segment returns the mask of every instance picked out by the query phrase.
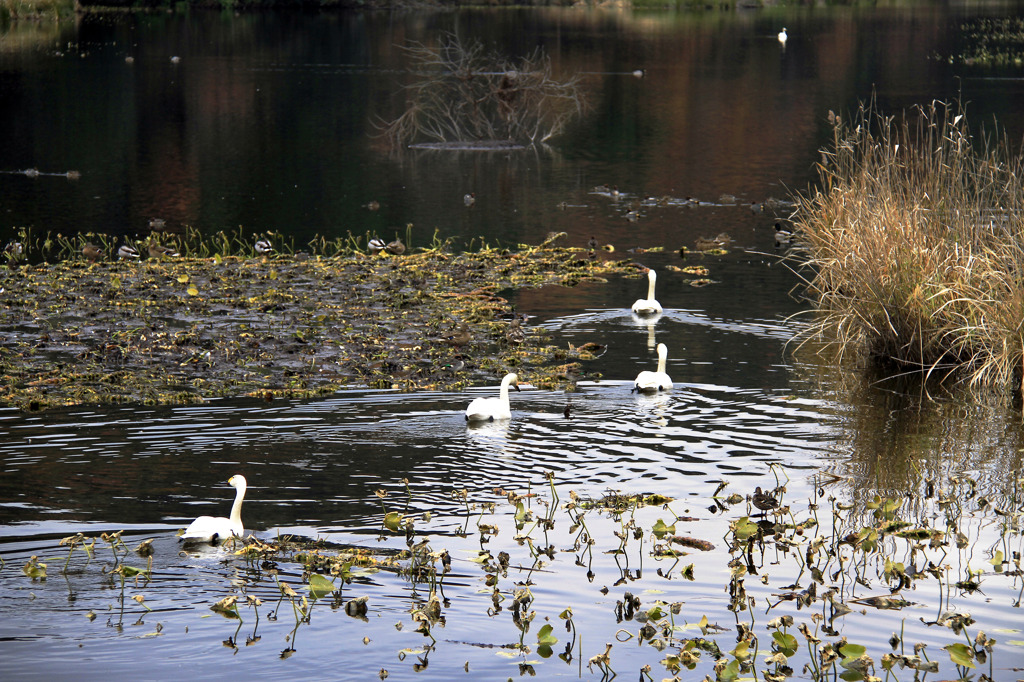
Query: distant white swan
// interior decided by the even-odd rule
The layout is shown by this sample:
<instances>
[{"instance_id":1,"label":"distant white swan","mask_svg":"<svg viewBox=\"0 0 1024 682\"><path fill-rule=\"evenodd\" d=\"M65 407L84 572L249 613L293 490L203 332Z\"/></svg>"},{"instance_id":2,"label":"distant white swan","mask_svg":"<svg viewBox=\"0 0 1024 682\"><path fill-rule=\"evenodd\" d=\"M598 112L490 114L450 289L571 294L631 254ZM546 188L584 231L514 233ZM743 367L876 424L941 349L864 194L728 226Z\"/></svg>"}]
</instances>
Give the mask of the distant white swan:
<instances>
[{"instance_id":1,"label":"distant white swan","mask_svg":"<svg viewBox=\"0 0 1024 682\"><path fill-rule=\"evenodd\" d=\"M230 518L205 516L200 516L189 525L181 537L184 542L217 542L233 535L240 537L244 534L244 530L240 514L241 508L247 485L246 479L241 475L233 475L227 482L236 489L236 495L231 509Z\"/></svg>"},{"instance_id":2,"label":"distant white swan","mask_svg":"<svg viewBox=\"0 0 1024 682\"><path fill-rule=\"evenodd\" d=\"M516 373L509 373L502 380L498 397L477 398L472 401L466 410L465 417L467 421L490 421L511 418L509 398L509 385L513 386L519 392L518 379Z\"/></svg>"},{"instance_id":3,"label":"distant white swan","mask_svg":"<svg viewBox=\"0 0 1024 682\"><path fill-rule=\"evenodd\" d=\"M653 314L662 312L662 306L655 298L655 292L656 274L653 269L649 269L648 273L649 285L647 299L639 299L634 302L632 306L632 311L639 314Z\"/></svg>"},{"instance_id":4,"label":"distant white swan","mask_svg":"<svg viewBox=\"0 0 1024 682\"><path fill-rule=\"evenodd\" d=\"M787 29L784 27L777 35L778 40L782 45L786 44L788 38Z\"/></svg>"},{"instance_id":5,"label":"distant white swan","mask_svg":"<svg viewBox=\"0 0 1024 682\"><path fill-rule=\"evenodd\" d=\"M659 343L657 347L658 357L658 368L656 372L646 371L640 372L635 381L634 387L634 391L647 393L671 390L673 386L672 381L665 371L667 359L667 346L663 343Z\"/></svg>"}]
</instances>

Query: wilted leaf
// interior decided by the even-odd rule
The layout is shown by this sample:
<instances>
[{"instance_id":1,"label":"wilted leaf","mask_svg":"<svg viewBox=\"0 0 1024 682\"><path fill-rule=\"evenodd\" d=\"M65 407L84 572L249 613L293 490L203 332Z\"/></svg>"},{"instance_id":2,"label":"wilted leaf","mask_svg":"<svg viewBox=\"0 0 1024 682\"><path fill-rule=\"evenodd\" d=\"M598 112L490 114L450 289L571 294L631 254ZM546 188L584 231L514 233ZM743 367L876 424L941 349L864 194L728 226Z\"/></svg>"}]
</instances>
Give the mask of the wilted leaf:
<instances>
[{"instance_id":1,"label":"wilted leaf","mask_svg":"<svg viewBox=\"0 0 1024 682\"><path fill-rule=\"evenodd\" d=\"M970 668L975 668L974 657L974 650L963 643L955 643L943 647L949 654L952 662L957 665Z\"/></svg>"},{"instance_id":2,"label":"wilted leaf","mask_svg":"<svg viewBox=\"0 0 1024 682\"><path fill-rule=\"evenodd\" d=\"M652 533L660 539L666 535L666 534L675 533L675 524L669 525L665 524L663 520L659 518L652 528Z\"/></svg>"},{"instance_id":3,"label":"wilted leaf","mask_svg":"<svg viewBox=\"0 0 1024 682\"><path fill-rule=\"evenodd\" d=\"M392 511L387 513L384 518L384 525L393 532L398 532L400 527L402 516L399 512Z\"/></svg>"},{"instance_id":4,"label":"wilted leaf","mask_svg":"<svg viewBox=\"0 0 1024 682\"><path fill-rule=\"evenodd\" d=\"M553 626L550 624L546 624L539 630L537 638L538 644L542 646L552 646L558 642L557 638L551 634L553 630Z\"/></svg>"},{"instance_id":5,"label":"wilted leaf","mask_svg":"<svg viewBox=\"0 0 1024 682\"><path fill-rule=\"evenodd\" d=\"M788 658L793 656L796 652L798 647L798 643L795 637L789 634L784 633L780 631L774 631L772 636L777 650L782 653Z\"/></svg>"},{"instance_id":6,"label":"wilted leaf","mask_svg":"<svg viewBox=\"0 0 1024 682\"><path fill-rule=\"evenodd\" d=\"M322 575L313 573L310 577L309 582L309 592L311 597L318 599L328 595L334 591L335 587L333 583Z\"/></svg>"}]
</instances>

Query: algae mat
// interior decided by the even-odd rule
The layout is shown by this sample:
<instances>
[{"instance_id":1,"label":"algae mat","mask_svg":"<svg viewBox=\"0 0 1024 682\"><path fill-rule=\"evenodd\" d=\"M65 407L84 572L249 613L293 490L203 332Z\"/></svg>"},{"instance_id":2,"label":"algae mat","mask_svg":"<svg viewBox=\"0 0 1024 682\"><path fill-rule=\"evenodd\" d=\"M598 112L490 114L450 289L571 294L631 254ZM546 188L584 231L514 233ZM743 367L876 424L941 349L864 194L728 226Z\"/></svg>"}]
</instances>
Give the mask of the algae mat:
<instances>
[{"instance_id":1,"label":"algae mat","mask_svg":"<svg viewBox=\"0 0 1024 682\"><path fill-rule=\"evenodd\" d=\"M537 386L571 385L589 349L550 347L540 335L509 335L511 308L497 293L506 288L558 284L569 286L615 273L638 272L639 265L625 261L601 260L575 249L521 247L518 251L490 250L454 255L435 250L401 256L369 256L359 253L333 257L293 255L264 258L225 257L91 263L72 261L0 269L0 402L31 410L60 405L138 401L149 404L194 403L213 396L312 397L350 384L407 390L461 388L475 380L490 380L504 370L519 368Z\"/></svg>"}]
</instances>

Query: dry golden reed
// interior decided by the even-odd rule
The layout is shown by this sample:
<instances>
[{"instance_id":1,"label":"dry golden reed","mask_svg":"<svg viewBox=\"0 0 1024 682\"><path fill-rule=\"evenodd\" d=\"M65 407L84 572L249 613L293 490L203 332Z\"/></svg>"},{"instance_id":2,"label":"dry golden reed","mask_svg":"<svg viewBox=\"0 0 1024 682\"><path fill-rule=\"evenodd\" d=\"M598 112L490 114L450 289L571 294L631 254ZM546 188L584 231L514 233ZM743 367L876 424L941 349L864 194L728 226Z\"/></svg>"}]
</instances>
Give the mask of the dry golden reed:
<instances>
[{"instance_id":1,"label":"dry golden reed","mask_svg":"<svg viewBox=\"0 0 1024 682\"><path fill-rule=\"evenodd\" d=\"M809 290L821 313L802 337L825 342L843 354L854 350L904 370L954 376L976 388L1014 389L1024 382L1024 189L1021 184L1021 158L997 133L972 135L961 107L934 101L896 116L886 116L863 104L850 122L829 111L834 138L819 162L820 187L798 198L794 221L799 246L807 257Z\"/></svg>"}]
</instances>

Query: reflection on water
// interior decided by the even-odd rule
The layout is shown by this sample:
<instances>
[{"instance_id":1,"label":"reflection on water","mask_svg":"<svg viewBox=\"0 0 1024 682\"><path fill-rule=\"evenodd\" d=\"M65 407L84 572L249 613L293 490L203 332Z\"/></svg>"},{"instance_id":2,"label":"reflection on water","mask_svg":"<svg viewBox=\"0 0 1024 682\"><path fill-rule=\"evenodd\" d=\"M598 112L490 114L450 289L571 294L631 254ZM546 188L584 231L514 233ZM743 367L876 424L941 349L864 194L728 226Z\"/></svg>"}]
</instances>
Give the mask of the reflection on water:
<instances>
[{"instance_id":1,"label":"reflection on water","mask_svg":"<svg viewBox=\"0 0 1024 682\"><path fill-rule=\"evenodd\" d=\"M226 515L232 498L227 478L241 472L251 484L242 518L261 537L292 534L378 549L403 550L402 537L376 541L384 510L404 510L437 547L451 546L456 568L446 586L450 619L428 673L442 679L466 673L508 678L517 664L494 654L519 634L478 607L483 584L474 553L483 543L458 531L490 515L507 520L508 510L489 510L506 493L549 495L548 474L561 501L613 491L670 495L675 503L636 512L646 527L673 514L697 518L692 533L717 544L747 503L723 514L710 497L721 481L740 496L784 482L788 500L818 500L822 522L833 497L870 521L862 502L973 476L982 494L1003 509L1020 508L1010 493L1024 447L1020 413L858 379L829 361L785 352L806 304L791 292L800 279L777 261L770 215L749 207L809 181L828 109L841 109L877 90L881 104L917 104L961 89L979 115L1020 130L1019 81L984 81L924 55L950 53L958 17L932 5L906 9L800 8L776 12L641 14L564 10L338 15L153 15L84 18L53 41L10 28L0 41L0 141L9 169L82 170L81 180L0 173L4 237L14 228L134 231L154 217L215 229L279 230L302 244L309 234L390 233L414 222L415 237L537 243L551 230L565 230L567 244L585 248L591 236L617 250L594 256L630 258L657 269L662 315L639 319L628 308L647 285L641 278L505 293L529 320L523 328L561 345L593 342L605 347L572 394L527 388L512 397L512 420L467 427L463 410L475 395L493 395L494 386L453 394L349 390L317 402L215 400L201 406L70 408L39 415L0 410L0 640L9 676L167 677L200 660L215 673L280 679L299 660L304 675L337 676L337 653L364 678L386 666L395 679L416 677L410 662L395 662L397 648L422 646L423 636L397 627L426 596L391 573L359 575L348 596L371 595L371 615L365 622L324 604L298 628L274 580L302 585L301 567L288 562L272 575L219 548L182 555L172 533L200 514ZM505 154L381 153L372 138L372 115L392 116L402 103L391 95L410 77L399 46L455 28L514 53L545 45L557 70L585 72L592 108L557 147ZM695 581L664 580L646 549L631 559L600 552L580 571L566 537L554 536L558 551L534 586L545 619L572 605L590 648L616 636L611 617L624 587L687 602L682 621L714 620L732 627L723 588L729 574L719 554L694 555ZM154 536L153 580L129 587L155 609L114 609L119 591L101 552L63 575L62 537L125 529L128 546ZM201 617L241 582L268 605L259 621ZM629 391L638 370L650 368L658 342L668 344L672 393L644 397ZM871 616L850 614L843 632L884 652L890 629ZM960 601L986 628L1006 620L1010 599L1001 587L990 603ZM677 255L678 248L725 231L734 240L725 256ZM923 589L905 622L923 640L929 636L919 618L935 601ZM705 265L714 283L700 288L665 265ZM998 531L981 513L961 526L996 547ZM653 662L643 648L614 654L620 673ZM52 566L47 582L33 582L20 570L33 554ZM592 518L595 537L621 532L621 519ZM524 551L511 532L490 538L490 550ZM577 676L577 667L547 662L544 676ZM785 52L774 37L783 23L790 31ZM593 189L607 183L621 188L617 198ZM514 368L528 384L531 367Z\"/></svg>"},{"instance_id":2,"label":"reflection on water","mask_svg":"<svg viewBox=\"0 0 1024 682\"><path fill-rule=\"evenodd\" d=\"M617 491L671 496L671 510L653 506L632 513L643 528L674 515L697 518L684 532L718 545L745 505L723 514L709 498L722 481L728 494L748 495L756 485L774 488L780 475L794 504L824 494L854 501L880 492L919 490L922 470L943 488L951 475L973 474L991 503L1012 509L1006 487L1020 463L1020 426L1005 443L990 440L1008 416L992 408L920 406L909 429L906 403L820 401L794 384L797 393L678 381L672 393L645 397L630 392L629 381L582 382L576 394L526 389L515 396L512 420L467 426L462 412L474 394L380 392L353 390L319 402L220 402L184 408L71 409L41 417L3 412L0 552L7 564L0 572L0 635L18 678L67 670L82 653L105 661L102 669L127 671L144 657L153 676L164 677L186 658L233 666L253 677L280 676L282 648L309 670L327 673L335 663L319 653L340 637L348 664L363 670L415 674L393 658L399 648L423 645L422 635L395 630L421 598L392 573L358 575L345 597L370 596L370 617L365 622L318 603L309 623L294 620L289 602L281 603L276 580L300 588L302 567L283 563L270 575L219 547L180 553L172 531L200 514L226 515L232 495L226 477L243 472L251 486L243 511L245 526L263 538L292 533L375 550L404 548L401 536L376 542L384 510L402 510L435 550L450 548L455 568L445 586L448 622L432 664L437 675L453 675L466 659L480 676L506 675L507 661L465 642L494 646L517 640L506 619L479 611L482 574L471 560L479 541L458 532L479 522L501 525L512 511L479 505L514 490L541 512L550 493L547 475L562 501ZM625 557L602 551L575 566L564 519L549 538L560 550L535 578L536 609L550 617L571 605L587 643L604 642L618 627L611 616L623 589L687 603L682 620L693 623L703 615L728 626L725 563L713 552L689 556L696 565L694 583L658 575L674 566L649 557L647 548ZM92 565L79 550L66 577L59 572L67 556L56 540L79 531L90 537L125 528L128 548L154 537L153 580L129 585L127 616L120 609L117 584L102 577L108 551L100 542ZM200 616L239 584L263 601L262 621L245 609L242 622ZM885 652L888 625L881 632L871 616L850 615L844 620L844 635ZM1010 594L993 584L988 605L970 602L971 612L987 630L1004 618ZM611 538L622 520L592 514L586 529L597 538ZM33 554L51 566L47 582L33 582L19 572ZM618 653L618 666L652 663L650 647L628 647ZM507 530L491 538L486 549L523 554L523 549ZM972 537L988 537L999 529L966 515L959 528ZM906 624L907 638L934 636L913 617ZM798 578L762 565L774 586ZM934 595L923 585L913 598L930 605ZM148 613L129 598L139 593L154 610ZM235 656L221 644L230 637L241 647ZM136 566L146 561L130 551L125 562ZM545 663L550 676L570 671Z\"/></svg>"},{"instance_id":3,"label":"reflection on water","mask_svg":"<svg viewBox=\"0 0 1024 682\"><path fill-rule=\"evenodd\" d=\"M550 230L567 231L571 244L583 247L593 235L601 245L678 248L725 231L742 245L772 251L772 213L752 214L748 207L808 186L827 133L826 112L848 110L873 94L886 110L962 95L979 124L994 115L1014 140L1021 132L1020 80L992 80L998 73L948 65L944 58L958 50L960 16L943 5L909 9L817 8L813 11L640 13L549 9L280 16L271 12L223 16L200 11L170 15L84 16L45 41L21 21L3 29L5 64L0 79L0 148L5 149L2 171L81 172L80 180L0 172L4 209L0 239L22 226L68 234L78 231L142 232L152 218L164 219L169 228L192 225L204 230L279 231L301 248L313 235L378 234L389 239L414 224L414 247L427 245L435 231L460 243L539 243ZM403 45L434 45L448 32L472 37L513 57L544 48L556 75L579 73L590 105L585 115L549 146L508 153L416 151L393 157L383 150L375 123L398 116L406 104L401 88L417 78ZM791 34L784 52L774 37L784 20ZM620 188L616 198L592 192L604 184Z\"/></svg>"}]
</instances>

